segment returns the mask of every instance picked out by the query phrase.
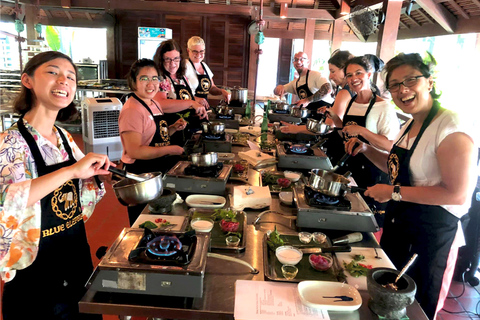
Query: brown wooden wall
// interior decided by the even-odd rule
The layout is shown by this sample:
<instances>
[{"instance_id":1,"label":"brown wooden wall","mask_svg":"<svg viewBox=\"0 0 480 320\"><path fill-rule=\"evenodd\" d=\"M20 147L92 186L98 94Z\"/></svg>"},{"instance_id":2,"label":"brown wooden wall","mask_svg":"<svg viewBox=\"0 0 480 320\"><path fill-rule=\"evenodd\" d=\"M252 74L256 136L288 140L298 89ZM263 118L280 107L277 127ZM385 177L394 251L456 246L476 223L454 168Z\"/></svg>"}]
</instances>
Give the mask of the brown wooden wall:
<instances>
[{"instance_id":1,"label":"brown wooden wall","mask_svg":"<svg viewBox=\"0 0 480 320\"><path fill-rule=\"evenodd\" d=\"M196 35L202 37L206 43L206 54L205 61L214 74L214 81L216 85L237 86L246 87L248 75L249 36L247 32L247 27L250 20L246 17L219 15L182 14L162 12L116 12L116 18L114 50L111 54L115 56L115 64L109 67L109 78L124 78L133 62L137 59L137 33L138 27L163 27L172 29L173 39L180 43L184 51L184 56L187 57L186 48L186 42L192 36Z\"/></svg>"}]
</instances>

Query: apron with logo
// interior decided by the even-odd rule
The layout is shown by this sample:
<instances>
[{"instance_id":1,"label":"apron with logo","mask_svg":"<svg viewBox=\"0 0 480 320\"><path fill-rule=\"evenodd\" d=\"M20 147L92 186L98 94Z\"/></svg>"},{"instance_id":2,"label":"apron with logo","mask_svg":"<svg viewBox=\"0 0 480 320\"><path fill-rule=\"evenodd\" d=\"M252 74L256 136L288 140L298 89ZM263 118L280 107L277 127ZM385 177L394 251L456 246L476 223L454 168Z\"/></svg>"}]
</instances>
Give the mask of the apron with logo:
<instances>
[{"instance_id":1,"label":"apron with logo","mask_svg":"<svg viewBox=\"0 0 480 320\"><path fill-rule=\"evenodd\" d=\"M78 304L85 292L85 284L93 271L93 267L81 209L79 179L71 179L41 199L41 225L39 246L37 256L33 263L25 269L18 270L14 279L6 284L3 299L4 319L19 319L20 316L32 319L101 319L101 315L79 315ZM57 128L66 151L69 157L67 161L47 166L33 137L26 129L22 117L18 122L19 131L25 139L28 145L36 164L39 177L72 165L76 162L69 144L62 131Z\"/></svg>"},{"instance_id":2,"label":"apron with logo","mask_svg":"<svg viewBox=\"0 0 480 320\"><path fill-rule=\"evenodd\" d=\"M189 122L186 127L183 131L179 131L173 134L170 138L171 144L175 145L184 146L186 142L192 135L194 133L201 128L200 124L201 122L199 118L195 113L195 109L188 109L173 113L167 113L164 115L165 119L169 125L173 124L180 118L179 114L185 115L185 114L189 113L189 116L185 120ZM177 99L182 100L194 100L194 96L188 84L187 80L183 77L183 84L174 82L170 75L167 75L174 87L175 92Z\"/></svg>"},{"instance_id":3,"label":"apron with logo","mask_svg":"<svg viewBox=\"0 0 480 320\"><path fill-rule=\"evenodd\" d=\"M380 244L399 271L408 261L415 252L419 255L416 261L406 273L414 279L417 286L416 298L429 318L433 319L435 313L450 250L457 231L458 218L451 214L441 206L420 204L403 201L392 201L388 202L385 219L384 230ZM426 129L439 110L439 104L435 102L423 124L412 146L409 150L402 148L397 145L412 127L413 120L392 149L388 161L389 176L392 184L404 186L412 186L409 172L410 160L417 145Z\"/></svg>"},{"instance_id":4,"label":"apron with logo","mask_svg":"<svg viewBox=\"0 0 480 320\"><path fill-rule=\"evenodd\" d=\"M296 88L297 96L301 99L307 98L313 95L308 86L308 79L310 70L307 70L306 79L306 81L304 85L298 86L298 84L300 77L297 80L296 84ZM316 119L320 119L322 115L317 113L317 109L323 106L331 107L331 104L322 100L320 101L312 102L308 104L307 109L310 110L310 117Z\"/></svg>"},{"instance_id":5,"label":"apron with logo","mask_svg":"<svg viewBox=\"0 0 480 320\"><path fill-rule=\"evenodd\" d=\"M210 78L207 72L207 70L203 62L201 62L201 64L204 70L205 74L200 74L196 72L198 80L198 85L195 92L195 96L198 97L202 98L207 99L207 97L211 87L212 87L212 83ZM189 61L192 65L194 70L196 71L195 66L191 60L189 58Z\"/></svg>"}]
</instances>

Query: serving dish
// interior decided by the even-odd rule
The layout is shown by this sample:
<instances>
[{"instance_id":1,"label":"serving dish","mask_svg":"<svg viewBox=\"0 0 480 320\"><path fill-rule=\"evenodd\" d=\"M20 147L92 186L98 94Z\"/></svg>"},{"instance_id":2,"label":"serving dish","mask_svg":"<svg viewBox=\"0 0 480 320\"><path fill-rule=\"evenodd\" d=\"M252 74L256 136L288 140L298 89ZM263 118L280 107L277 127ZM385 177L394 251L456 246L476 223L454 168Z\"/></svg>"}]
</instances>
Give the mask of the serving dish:
<instances>
[{"instance_id":1,"label":"serving dish","mask_svg":"<svg viewBox=\"0 0 480 320\"><path fill-rule=\"evenodd\" d=\"M246 247L246 238L247 222L246 215L244 211L238 211L236 218L239 223L238 230L237 229L238 234L233 234L234 235L240 236L240 242L235 246L231 245L227 245L226 238L232 234L222 231L220 224L220 220L215 220L214 215L214 209L196 208L190 208L188 214L188 218L190 221L196 218L209 218L214 220L214 224L213 228L210 232L211 237L210 248L213 250L223 251L240 252L244 251ZM189 224L186 231L192 230Z\"/></svg>"},{"instance_id":2,"label":"serving dish","mask_svg":"<svg viewBox=\"0 0 480 320\"><path fill-rule=\"evenodd\" d=\"M186 204L190 207L195 208L209 208L211 209L220 208L224 207L226 203L226 199L225 198L221 196L209 195L202 195L198 194L200 195L189 195L185 200Z\"/></svg>"},{"instance_id":3,"label":"serving dish","mask_svg":"<svg viewBox=\"0 0 480 320\"><path fill-rule=\"evenodd\" d=\"M308 259L310 254L304 253L302 258L296 266L298 268L298 272L295 278L291 280L285 279L281 271L282 264L278 260L274 251L267 244L268 237L265 233L263 240L263 250L264 274L265 278L272 281L289 282L298 282L308 280L332 281L334 282L343 281L345 277L335 257L335 253L324 253L324 255L328 255L333 257L333 263L330 269L326 271L318 271L312 268ZM331 246L331 242L329 238L324 244L318 244L311 242L308 244L301 243L297 233L293 234L281 234L280 237L285 241L285 245L301 248L310 248L327 247Z\"/></svg>"},{"instance_id":4,"label":"serving dish","mask_svg":"<svg viewBox=\"0 0 480 320\"><path fill-rule=\"evenodd\" d=\"M358 309L362 304L362 299L360 294L357 289L347 284L327 281L303 281L298 284L298 292L302 303L309 307L319 309L335 311L353 311Z\"/></svg>"}]
</instances>

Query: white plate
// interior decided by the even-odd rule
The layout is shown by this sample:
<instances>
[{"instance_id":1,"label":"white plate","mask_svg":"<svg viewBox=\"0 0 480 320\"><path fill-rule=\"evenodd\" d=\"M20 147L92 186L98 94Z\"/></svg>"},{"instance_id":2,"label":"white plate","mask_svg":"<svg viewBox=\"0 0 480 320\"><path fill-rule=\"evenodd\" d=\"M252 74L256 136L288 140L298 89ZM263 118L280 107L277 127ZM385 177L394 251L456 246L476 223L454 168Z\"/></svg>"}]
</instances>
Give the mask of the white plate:
<instances>
[{"instance_id":1,"label":"white plate","mask_svg":"<svg viewBox=\"0 0 480 320\"><path fill-rule=\"evenodd\" d=\"M218 157L218 160L221 161L233 160L235 158L235 154L233 153L217 153Z\"/></svg>"},{"instance_id":2,"label":"white plate","mask_svg":"<svg viewBox=\"0 0 480 320\"><path fill-rule=\"evenodd\" d=\"M303 281L298 284L298 291L302 301L306 306L325 310L340 311L353 311L358 309L362 304L362 299L360 294L357 289L347 284L337 282L323 281ZM324 298L327 297L331 297L333 296L347 296L354 299L351 301L334 301L342 299L330 298Z\"/></svg>"},{"instance_id":3,"label":"white plate","mask_svg":"<svg viewBox=\"0 0 480 320\"><path fill-rule=\"evenodd\" d=\"M279 194L279 198L281 202L287 205L292 205L293 203L293 192L280 192Z\"/></svg>"},{"instance_id":4,"label":"white plate","mask_svg":"<svg viewBox=\"0 0 480 320\"><path fill-rule=\"evenodd\" d=\"M169 215L153 214L141 214L137 219L132 226L132 228L139 228L139 225L147 221L149 221L154 222L157 226L161 224L154 221L160 218L166 220L172 224L175 224L176 226L170 229L169 230L169 231L176 232L182 231L183 224L186 217L184 216L173 216Z\"/></svg>"},{"instance_id":5,"label":"white plate","mask_svg":"<svg viewBox=\"0 0 480 320\"><path fill-rule=\"evenodd\" d=\"M190 207L199 208L221 208L226 204L226 200L224 197L211 195L189 195L185 200L186 204Z\"/></svg>"}]
</instances>

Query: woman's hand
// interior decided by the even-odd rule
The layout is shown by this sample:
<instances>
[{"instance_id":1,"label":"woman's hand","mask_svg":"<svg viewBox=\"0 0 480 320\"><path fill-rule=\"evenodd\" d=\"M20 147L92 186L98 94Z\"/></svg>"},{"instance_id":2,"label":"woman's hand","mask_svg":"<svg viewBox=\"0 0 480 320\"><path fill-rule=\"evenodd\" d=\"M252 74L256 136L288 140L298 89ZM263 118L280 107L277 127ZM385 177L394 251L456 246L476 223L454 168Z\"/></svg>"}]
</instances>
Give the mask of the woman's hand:
<instances>
[{"instance_id":1,"label":"woman's hand","mask_svg":"<svg viewBox=\"0 0 480 320\"><path fill-rule=\"evenodd\" d=\"M220 89L222 94L223 100L228 104L230 103L231 97L231 93L223 89Z\"/></svg>"},{"instance_id":2,"label":"woman's hand","mask_svg":"<svg viewBox=\"0 0 480 320\"><path fill-rule=\"evenodd\" d=\"M325 106L323 106L317 109L317 111L318 114L326 114L328 118L333 118L332 112L333 113L330 109Z\"/></svg>"},{"instance_id":3,"label":"woman's hand","mask_svg":"<svg viewBox=\"0 0 480 320\"><path fill-rule=\"evenodd\" d=\"M168 150L168 154L171 155L180 155L184 153L184 149L182 147L175 145L169 145L171 146L161 147L164 148L169 148Z\"/></svg>"},{"instance_id":4,"label":"woman's hand","mask_svg":"<svg viewBox=\"0 0 480 320\"><path fill-rule=\"evenodd\" d=\"M348 136L353 137L361 136L365 129L367 128L357 125L348 125L343 128L342 132Z\"/></svg>"},{"instance_id":5,"label":"woman's hand","mask_svg":"<svg viewBox=\"0 0 480 320\"><path fill-rule=\"evenodd\" d=\"M204 107L206 108L204 109L209 109L210 107L208 102L205 98L195 97L195 101Z\"/></svg>"},{"instance_id":6,"label":"woman's hand","mask_svg":"<svg viewBox=\"0 0 480 320\"><path fill-rule=\"evenodd\" d=\"M191 108L193 108L194 109L196 114L200 117L200 119L208 118L207 112L205 107L195 101L192 100L192 103Z\"/></svg>"},{"instance_id":7,"label":"woman's hand","mask_svg":"<svg viewBox=\"0 0 480 320\"><path fill-rule=\"evenodd\" d=\"M301 131L301 128L298 128L300 127L295 125L289 124L280 127L280 131L283 133L297 133ZM281 123L284 124L284 122Z\"/></svg>"},{"instance_id":8,"label":"woman's hand","mask_svg":"<svg viewBox=\"0 0 480 320\"><path fill-rule=\"evenodd\" d=\"M392 199L393 187L394 186L383 184L378 184L371 187L368 187L364 194L367 196L372 198L378 202L383 203L388 201Z\"/></svg>"},{"instance_id":9,"label":"woman's hand","mask_svg":"<svg viewBox=\"0 0 480 320\"><path fill-rule=\"evenodd\" d=\"M187 125L187 121L183 118L179 118L175 123L168 127L171 128L174 130L174 132L183 130L185 129Z\"/></svg>"},{"instance_id":10,"label":"woman's hand","mask_svg":"<svg viewBox=\"0 0 480 320\"><path fill-rule=\"evenodd\" d=\"M88 154L70 167L72 171L72 179L86 179L96 175L107 175L111 173L107 170L111 166L115 167L115 165L110 161L106 155L99 154L93 153L88 153Z\"/></svg>"},{"instance_id":11,"label":"woman's hand","mask_svg":"<svg viewBox=\"0 0 480 320\"><path fill-rule=\"evenodd\" d=\"M353 138L348 140L345 144L345 151L353 156L354 156L360 153L364 153L367 149L367 144L363 142L356 138Z\"/></svg>"}]
</instances>

